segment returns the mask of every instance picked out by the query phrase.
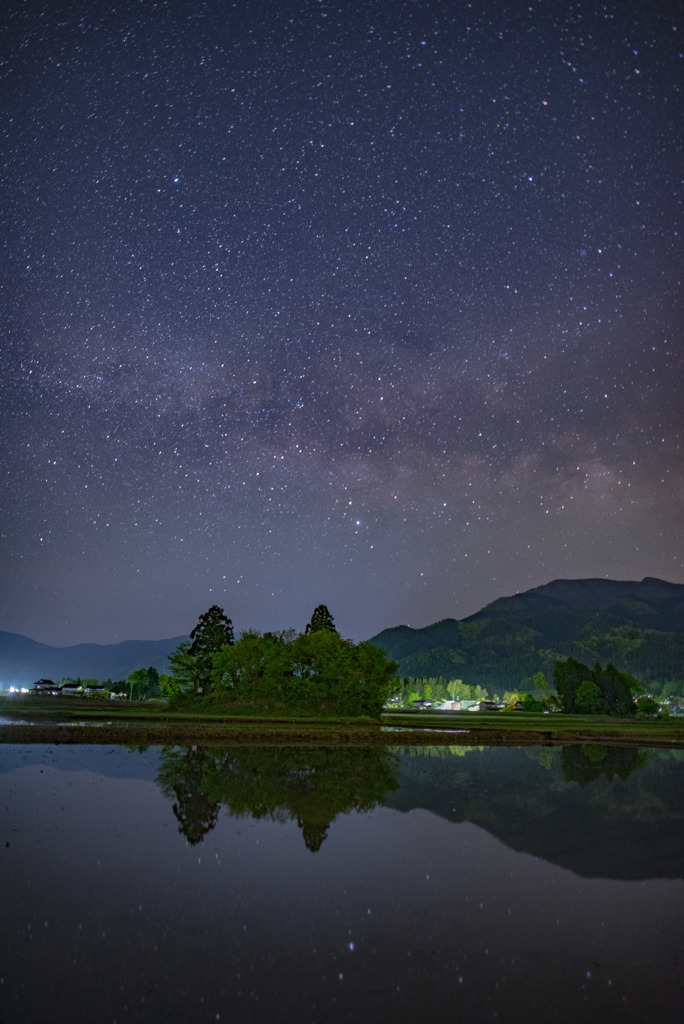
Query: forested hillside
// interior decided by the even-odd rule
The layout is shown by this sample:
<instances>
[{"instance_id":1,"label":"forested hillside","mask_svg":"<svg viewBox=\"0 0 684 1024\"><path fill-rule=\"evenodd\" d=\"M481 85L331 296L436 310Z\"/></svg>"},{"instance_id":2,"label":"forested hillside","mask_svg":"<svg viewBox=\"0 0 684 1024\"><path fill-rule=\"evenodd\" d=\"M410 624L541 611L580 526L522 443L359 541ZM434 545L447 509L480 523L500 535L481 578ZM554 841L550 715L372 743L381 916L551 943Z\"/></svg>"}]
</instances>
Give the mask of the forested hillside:
<instances>
[{"instance_id":1,"label":"forested hillside","mask_svg":"<svg viewBox=\"0 0 684 1024\"><path fill-rule=\"evenodd\" d=\"M648 578L639 582L596 579L561 580L509 597L501 598L464 620L446 619L419 630L401 626L381 632L371 640L400 665L399 674L404 677L430 677L461 678L466 683L496 690L531 689L533 676L541 670L551 677L554 661L571 656L586 664L611 662L619 669L645 682L678 682L680 686L672 692L681 692L684 681L684 585Z\"/></svg>"}]
</instances>

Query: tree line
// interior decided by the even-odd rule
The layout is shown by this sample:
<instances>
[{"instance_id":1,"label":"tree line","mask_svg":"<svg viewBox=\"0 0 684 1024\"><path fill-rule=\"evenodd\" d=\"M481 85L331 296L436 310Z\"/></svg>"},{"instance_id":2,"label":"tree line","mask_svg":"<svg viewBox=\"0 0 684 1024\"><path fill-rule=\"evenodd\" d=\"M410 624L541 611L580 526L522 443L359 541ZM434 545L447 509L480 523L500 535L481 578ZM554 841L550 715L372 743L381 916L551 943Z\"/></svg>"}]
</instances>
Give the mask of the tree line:
<instances>
[{"instance_id":1,"label":"tree line","mask_svg":"<svg viewBox=\"0 0 684 1024\"><path fill-rule=\"evenodd\" d=\"M274 632L246 631L235 641L232 622L218 605L214 605L201 616L188 641L181 643L169 659L170 673L159 676L160 687L175 707L195 705L200 701L225 711L367 716L377 718L396 687L396 663L389 660L382 650L367 642L356 644L341 637L326 606L319 604L302 633L289 630Z\"/></svg>"},{"instance_id":2,"label":"tree line","mask_svg":"<svg viewBox=\"0 0 684 1024\"><path fill-rule=\"evenodd\" d=\"M675 682L651 685L654 695L647 695L639 680L610 664L591 668L571 657L555 659L552 685L540 671L532 679L533 693L467 683L445 675L396 677L397 663L390 661L382 650L368 642L356 644L342 638L326 605L319 605L301 634L291 630L264 632L247 629L236 641L232 622L218 605L213 605L199 620L189 637L169 658L170 672L161 674L153 667L136 669L126 680L105 682L105 689L132 699L161 698L178 705L202 701L236 712L244 711L378 716L390 698L408 707L413 701L486 700L532 711L555 710L577 714L657 714L662 701L668 699L672 710L680 703L681 686ZM82 680L84 686L97 680Z\"/></svg>"},{"instance_id":3,"label":"tree line","mask_svg":"<svg viewBox=\"0 0 684 1024\"><path fill-rule=\"evenodd\" d=\"M554 662L552 685L540 671L533 678L534 693L508 691L494 692L479 685L469 686L460 679L447 679L443 677L408 677L401 679L398 692L400 702L409 706L413 700L491 700L511 707L520 706L527 711L561 711L568 714L598 714L624 717L639 713L647 715L658 715L663 695L654 696L647 694L643 684L627 673L618 671L612 663L603 668L598 662L592 668L571 657Z\"/></svg>"}]
</instances>

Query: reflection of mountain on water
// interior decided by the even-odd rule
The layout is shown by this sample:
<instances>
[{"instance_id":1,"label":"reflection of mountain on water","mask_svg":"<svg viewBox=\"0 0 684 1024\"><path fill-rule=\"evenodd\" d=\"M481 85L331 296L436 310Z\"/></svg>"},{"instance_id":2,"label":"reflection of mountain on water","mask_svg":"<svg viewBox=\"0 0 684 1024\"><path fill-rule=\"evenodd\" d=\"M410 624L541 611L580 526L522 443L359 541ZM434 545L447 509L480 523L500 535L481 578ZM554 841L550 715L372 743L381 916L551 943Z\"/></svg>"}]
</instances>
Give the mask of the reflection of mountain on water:
<instances>
[{"instance_id":1,"label":"reflection of mountain on water","mask_svg":"<svg viewBox=\"0 0 684 1024\"><path fill-rule=\"evenodd\" d=\"M244 748L216 749L172 747L161 751L158 781L165 796L174 801L173 810L179 822L179 829L194 846L216 825L220 808L224 807L234 817L248 816L279 821L295 820L302 831L306 846L315 853L320 847L335 816L354 810L367 811L382 803L387 793L397 788L398 756L386 748L343 749L253 746Z\"/></svg>"},{"instance_id":2,"label":"reflection of mountain on water","mask_svg":"<svg viewBox=\"0 0 684 1024\"><path fill-rule=\"evenodd\" d=\"M421 807L454 822L469 821L480 826L514 850L530 853L584 876L621 879L684 878L684 751L640 751L632 747L594 746L551 748L411 748L399 755L385 748L254 747L221 749L166 748L161 752L158 783L171 801L181 831L191 844L199 844L216 823L222 806L233 816L296 822L310 851L319 850L335 817L353 810L369 810L381 804L403 811Z\"/></svg>"},{"instance_id":3,"label":"reflection of mountain on water","mask_svg":"<svg viewBox=\"0 0 684 1024\"><path fill-rule=\"evenodd\" d=\"M385 801L388 806L407 811L420 806L452 821L469 821L479 825L513 849L538 856L584 876L634 879L684 877L684 751L638 751L633 748L587 746L560 748L467 749L449 752L447 748L424 748L401 755L400 788Z\"/></svg>"}]
</instances>

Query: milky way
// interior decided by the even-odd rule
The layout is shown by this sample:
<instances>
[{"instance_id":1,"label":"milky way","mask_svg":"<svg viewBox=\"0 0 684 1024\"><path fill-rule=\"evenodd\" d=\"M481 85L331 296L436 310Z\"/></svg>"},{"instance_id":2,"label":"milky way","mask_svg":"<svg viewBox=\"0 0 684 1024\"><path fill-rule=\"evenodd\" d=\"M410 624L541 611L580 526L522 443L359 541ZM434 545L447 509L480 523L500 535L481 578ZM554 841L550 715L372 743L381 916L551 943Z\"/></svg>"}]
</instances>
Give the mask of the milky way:
<instances>
[{"instance_id":1,"label":"milky way","mask_svg":"<svg viewBox=\"0 0 684 1024\"><path fill-rule=\"evenodd\" d=\"M2 397L3 474L0 627L52 643L162 637L188 632L210 604L219 603L240 629L303 627L316 604L326 602L343 634L361 639L401 621L415 626L472 613L492 599L560 577L664 578L684 583L683 493L681 448L684 366L679 299L682 21L680 4L631 2L451 2L206 0L52 4L9 0L3 12Z\"/></svg>"}]
</instances>

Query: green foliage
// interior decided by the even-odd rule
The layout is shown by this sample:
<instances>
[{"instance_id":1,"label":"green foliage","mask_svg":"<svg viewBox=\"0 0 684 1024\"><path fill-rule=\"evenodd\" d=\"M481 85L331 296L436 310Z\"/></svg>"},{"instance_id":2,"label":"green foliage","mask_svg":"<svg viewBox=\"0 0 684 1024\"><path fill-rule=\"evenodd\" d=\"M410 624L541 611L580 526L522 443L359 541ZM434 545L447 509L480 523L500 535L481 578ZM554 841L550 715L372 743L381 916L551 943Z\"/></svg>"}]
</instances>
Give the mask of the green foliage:
<instances>
[{"instance_id":1,"label":"green foliage","mask_svg":"<svg viewBox=\"0 0 684 1024\"><path fill-rule=\"evenodd\" d=\"M456 700L491 700L490 694L487 689L479 685L469 685L464 683L462 679L448 679L442 676L432 677L410 677L402 679L399 685L399 692L402 704L408 705L414 700L418 699L435 701Z\"/></svg>"},{"instance_id":2,"label":"green foliage","mask_svg":"<svg viewBox=\"0 0 684 1024\"><path fill-rule=\"evenodd\" d=\"M636 701L636 706L638 714L648 717L656 716L659 714L660 710L658 701L648 696L639 696Z\"/></svg>"},{"instance_id":3,"label":"green foliage","mask_svg":"<svg viewBox=\"0 0 684 1024\"><path fill-rule=\"evenodd\" d=\"M158 680L159 686L162 696L168 699L178 694L180 690L180 685L171 674L161 674Z\"/></svg>"},{"instance_id":4,"label":"green foliage","mask_svg":"<svg viewBox=\"0 0 684 1024\"><path fill-rule=\"evenodd\" d=\"M457 695L460 694L460 689L463 685L463 679L453 679L448 682L447 687L447 692L451 701L455 700Z\"/></svg>"},{"instance_id":5,"label":"green foliage","mask_svg":"<svg viewBox=\"0 0 684 1024\"><path fill-rule=\"evenodd\" d=\"M598 662L593 670L569 657L566 661L556 663L554 670L554 680L562 710L567 713L590 714L602 714L622 716L628 716L634 713L634 696L644 690L641 684L631 676L620 672L610 663L604 670Z\"/></svg>"},{"instance_id":6,"label":"green foliage","mask_svg":"<svg viewBox=\"0 0 684 1024\"><path fill-rule=\"evenodd\" d=\"M261 704L267 709L283 703L288 680L292 675L286 649L293 636L291 632L262 634L256 631L249 630L244 632L236 643L226 646L213 655L213 681L217 692L246 704Z\"/></svg>"},{"instance_id":7,"label":"green foliage","mask_svg":"<svg viewBox=\"0 0 684 1024\"><path fill-rule=\"evenodd\" d=\"M601 700L601 693L598 685L591 680L585 680L580 684L575 693L575 702L579 713L584 714L600 714L602 709Z\"/></svg>"},{"instance_id":8,"label":"green foliage","mask_svg":"<svg viewBox=\"0 0 684 1024\"><path fill-rule=\"evenodd\" d=\"M594 668L592 678L597 684L601 692L602 713L623 716L634 714L634 698L637 692L643 692L641 685L634 679L626 674L619 672L611 663L604 669L597 663Z\"/></svg>"},{"instance_id":9,"label":"green foliage","mask_svg":"<svg viewBox=\"0 0 684 1024\"><path fill-rule=\"evenodd\" d=\"M197 660L190 652L191 641L183 641L169 657L169 667L170 665L173 691L177 694L191 687L195 688L198 684Z\"/></svg>"},{"instance_id":10,"label":"green foliage","mask_svg":"<svg viewBox=\"0 0 684 1024\"><path fill-rule=\"evenodd\" d=\"M121 692L128 692L129 698L134 699L154 698L163 695L159 683L159 674L155 668L151 666L148 668L135 670L128 678L128 683Z\"/></svg>"},{"instance_id":11,"label":"green foliage","mask_svg":"<svg viewBox=\"0 0 684 1024\"><path fill-rule=\"evenodd\" d=\"M282 710L287 713L307 713L379 717L383 706L396 690L396 664L389 661L381 650L368 643L355 644L340 637L337 632L322 628L301 634L245 632L235 644L224 647L212 656L212 678L214 690L224 706L250 707L269 711Z\"/></svg>"},{"instance_id":12,"label":"green foliage","mask_svg":"<svg viewBox=\"0 0 684 1024\"><path fill-rule=\"evenodd\" d=\"M553 763L555 750L551 747L541 748L538 756L539 764L546 770L550 770Z\"/></svg>"},{"instance_id":13,"label":"green foliage","mask_svg":"<svg viewBox=\"0 0 684 1024\"><path fill-rule=\"evenodd\" d=\"M213 682L213 669L212 656L226 645L231 646L234 642L232 623L219 606L213 605L202 615L190 635L190 641L182 642L169 658L169 663L173 682L166 687L166 692L177 695L190 687L200 693L210 693Z\"/></svg>"},{"instance_id":14,"label":"green foliage","mask_svg":"<svg viewBox=\"0 0 684 1024\"><path fill-rule=\"evenodd\" d=\"M148 686L148 673L146 669L139 669L131 673L128 678L129 688L129 699L139 699Z\"/></svg>"},{"instance_id":15,"label":"green foliage","mask_svg":"<svg viewBox=\"0 0 684 1024\"><path fill-rule=\"evenodd\" d=\"M480 619L475 621L463 621L458 623L458 633L467 641L476 640L487 628L489 624L486 619Z\"/></svg>"},{"instance_id":16,"label":"green foliage","mask_svg":"<svg viewBox=\"0 0 684 1024\"><path fill-rule=\"evenodd\" d=\"M591 670L571 657L564 661L557 661L554 667L554 684L560 700L562 710L567 713L578 713L576 702L576 692L584 681L591 678Z\"/></svg>"},{"instance_id":17,"label":"green foliage","mask_svg":"<svg viewBox=\"0 0 684 1024\"><path fill-rule=\"evenodd\" d=\"M546 679L543 672L537 672L532 679L535 686L542 691L545 697L549 697L549 683Z\"/></svg>"},{"instance_id":18,"label":"green foliage","mask_svg":"<svg viewBox=\"0 0 684 1024\"><path fill-rule=\"evenodd\" d=\"M540 700L528 693L514 692L505 695L505 706L504 710L507 712L519 710L527 712L541 712L547 709L547 702L544 700Z\"/></svg>"},{"instance_id":19,"label":"green foliage","mask_svg":"<svg viewBox=\"0 0 684 1024\"><path fill-rule=\"evenodd\" d=\"M669 680L661 683L655 682L651 685L652 692L657 693L661 700L675 697L680 698L684 698L684 682L675 680Z\"/></svg>"},{"instance_id":20,"label":"green foliage","mask_svg":"<svg viewBox=\"0 0 684 1024\"><path fill-rule=\"evenodd\" d=\"M147 670L149 683L145 696L148 698L158 698L162 696L162 692L159 683L159 677L160 675L157 669L150 665Z\"/></svg>"}]
</instances>

